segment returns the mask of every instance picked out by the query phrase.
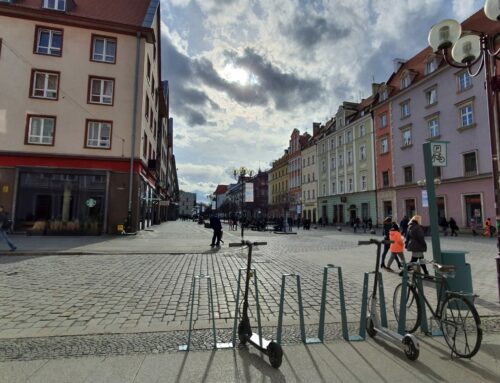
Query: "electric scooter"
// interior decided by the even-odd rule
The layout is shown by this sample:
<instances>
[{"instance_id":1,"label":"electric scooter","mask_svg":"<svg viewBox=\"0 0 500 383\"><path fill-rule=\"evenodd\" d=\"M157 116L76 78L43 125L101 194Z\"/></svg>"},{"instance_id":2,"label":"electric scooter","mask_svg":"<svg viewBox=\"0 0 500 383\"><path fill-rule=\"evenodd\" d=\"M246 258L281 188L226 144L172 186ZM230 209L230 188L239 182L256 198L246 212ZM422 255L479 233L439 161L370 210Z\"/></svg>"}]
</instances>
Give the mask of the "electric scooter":
<instances>
[{"instance_id":1,"label":"electric scooter","mask_svg":"<svg viewBox=\"0 0 500 383\"><path fill-rule=\"evenodd\" d=\"M394 344L403 350L408 359L413 361L418 359L419 353L419 344L417 339L411 334L400 335L399 333L382 326L379 313L377 309L377 295L379 280L379 272L381 252L381 246L384 244L389 244L393 241L385 240L380 241L375 239L371 239L368 241L359 241L357 245L364 245L377 244L377 251L375 275L374 280L373 292L370 298L369 306L370 308L370 313L366 320L367 325L366 329L370 337L374 337L378 334L384 339Z\"/></svg>"},{"instance_id":2,"label":"electric scooter","mask_svg":"<svg viewBox=\"0 0 500 383\"><path fill-rule=\"evenodd\" d=\"M242 318L238 326L238 337L241 344L246 344L247 342L265 354L268 355L271 366L278 369L282 364L283 352L282 348L279 344L272 340L270 341L263 338L258 333L253 333L248 314L249 305L248 300L250 279L252 274L251 268L252 252L253 246L263 245L267 245L267 242L252 242L247 240L240 243L230 243L228 247L248 246L248 253L243 304Z\"/></svg>"}]
</instances>

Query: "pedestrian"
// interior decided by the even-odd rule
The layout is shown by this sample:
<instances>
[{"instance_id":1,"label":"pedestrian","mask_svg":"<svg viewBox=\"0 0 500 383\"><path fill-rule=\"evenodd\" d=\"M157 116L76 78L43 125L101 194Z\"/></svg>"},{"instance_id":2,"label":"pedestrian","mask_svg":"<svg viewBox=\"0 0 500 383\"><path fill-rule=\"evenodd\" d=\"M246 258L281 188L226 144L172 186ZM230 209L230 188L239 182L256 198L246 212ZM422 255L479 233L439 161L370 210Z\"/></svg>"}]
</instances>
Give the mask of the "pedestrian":
<instances>
[{"instance_id":1,"label":"pedestrian","mask_svg":"<svg viewBox=\"0 0 500 383\"><path fill-rule=\"evenodd\" d=\"M368 224L368 228L371 232L373 225L371 217L369 217L367 222Z\"/></svg>"},{"instance_id":2,"label":"pedestrian","mask_svg":"<svg viewBox=\"0 0 500 383\"><path fill-rule=\"evenodd\" d=\"M478 235L477 231L477 222L475 218L471 218L470 221L470 226L472 233L474 237Z\"/></svg>"},{"instance_id":3,"label":"pedestrian","mask_svg":"<svg viewBox=\"0 0 500 383\"><path fill-rule=\"evenodd\" d=\"M8 219L8 214L4 211L4 207L0 204L0 239L3 239L10 248L11 251L15 251L17 248L14 244L8 237L7 232L11 227L11 222L9 218Z\"/></svg>"},{"instance_id":4,"label":"pedestrian","mask_svg":"<svg viewBox=\"0 0 500 383\"><path fill-rule=\"evenodd\" d=\"M404 241L399 229L398 225L394 222L392 225L390 232L390 238L391 242L390 247L391 254L389 260L387 264L386 270L392 272L391 265L395 259L400 270L405 262L404 257Z\"/></svg>"},{"instance_id":5,"label":"pedestrian","mask_svg":"<svg viewBox=\"0 0 500 383\"><path fill-rule=\"evenodd\" d=\"M448 222L445 217L445 216L440 217L439 226L441 226L442 230L444 236L447 236L448 232L447 233L448 227Z\"/></svg>"},{"instance_id":6,"label":"pedestrian","mask_svg":"<svg viewBox=\"0 0 500 383\"><path fill-rule=\"evenodd\" d=\"M360 218L358 217L355 218L354 227L354 232L356 233L357 231L360 227Z\"/></svg>"},{"instance_id":7,"label":"pedestrian","mask_svg":"<svg viewBox=\"0 0 500 383\"><path fill-rule=\"evenodd\" d=\"M388 216L384 219L383 224L383 239L387 241L389 241L390 237L390 231L392 227L392 216ZM382 255L381 264L381 268L386 268L385 261L386 256L390 248L390 243L385 243Z\"/></svg>"},{"instance_id":8,"label":"pedestrian","mask_svg":"<svg viewBox=\"0 0 500 383\"><path fill-rule=\"evenodd\" d=\"M490 218L487 218L484 225L483 233L482 235L486 237L492 237L492 233L491 220Z\"/></svg>"},{"instance_id":9,"label":"pedestrian","mask_svg":"<svg viewBox=\"0 0 500 383\"><path fill-rule=\"evenodd\" d=\"M211 244L209 245L212 247L217 246L215 247L220 247L220 243L222 240L222 227L221 222L217 215L213 214L210 218L210 225L213 231L213 235Z\"/></svg>"},{"instance_id":10,"label":"pedestrian","mask_svg":"<svg viewBox=\"0 0 500 383\"><path fill-rule=\"evenodd\" d=\"M411 262L415 262L420 259L423 260L424 258L424 254L427 250L427 246L424 235L424 231L421 225L421 215L414 215L409 223L407 239L406 240L406 248L412 253ZM421 266L423 271L427 275L429 274L426 265L422 264Z\"/></svg>"},{"instance_id":11,"label":"pedestrian","mask_svg":"<svg viewBox=\"0 0 500 383\"><path fill-rule=\"evenodd\" d=\"M458 236L457 232L459 229L457 224L455 220L451 217L450 218L448 223L451 231L451 236Z\"/></svg>"},{"instance_id":12,"label":"pedestrian","mask_svg":"<svg viewBox=\"0 0 500 383\"><path fill-rule=\"evenodd\" d=\"M405 215L400 222L400 227L402 236L405 237L406 237L408 229L409 220L407 216Z\"/></svg>"}]
</instances>

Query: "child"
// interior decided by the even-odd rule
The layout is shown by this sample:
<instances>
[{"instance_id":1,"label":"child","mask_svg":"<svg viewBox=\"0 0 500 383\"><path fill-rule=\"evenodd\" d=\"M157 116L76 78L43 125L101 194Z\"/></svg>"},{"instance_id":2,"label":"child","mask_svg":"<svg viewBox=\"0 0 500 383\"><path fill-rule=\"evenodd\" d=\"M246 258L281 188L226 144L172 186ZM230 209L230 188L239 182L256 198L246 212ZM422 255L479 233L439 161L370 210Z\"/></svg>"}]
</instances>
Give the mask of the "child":
<instances>
[{"instance_id":1,"label":"child","mask_svg":"<svg viewBox=\"0 0 500 383\"><path fill-rule=\"evenodd\" d=\"M390 248L391 254L386 268L388 272L389 271L393 271L390 266L395 259L400 269L405 262L403 252L404 246L404 242L399 230L397 223L393 222L389 234L390 240L394 242L390 244Z\"/></svg>"}]
</instances>

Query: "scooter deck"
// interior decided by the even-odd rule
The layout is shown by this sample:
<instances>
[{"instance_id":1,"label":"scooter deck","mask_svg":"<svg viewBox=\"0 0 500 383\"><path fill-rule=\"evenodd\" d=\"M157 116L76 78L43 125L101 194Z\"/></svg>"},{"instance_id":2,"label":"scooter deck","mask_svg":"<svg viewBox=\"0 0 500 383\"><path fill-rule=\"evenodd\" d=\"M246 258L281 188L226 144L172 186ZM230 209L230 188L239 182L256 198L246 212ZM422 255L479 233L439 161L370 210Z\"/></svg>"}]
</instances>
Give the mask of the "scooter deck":
<instances>
[{"instance_id":1,"label":"scooter deck","mask_svg":"<svg viewBox=\"0 0 500 383\"><path fill-rule=\"evenodd\" d=\"M253 333L249 340L250 343L263 350L266 350L271 342L271 341L266 340L265 338L261 338L258 334L254 333Z\"/></svg>"}]
</instances>

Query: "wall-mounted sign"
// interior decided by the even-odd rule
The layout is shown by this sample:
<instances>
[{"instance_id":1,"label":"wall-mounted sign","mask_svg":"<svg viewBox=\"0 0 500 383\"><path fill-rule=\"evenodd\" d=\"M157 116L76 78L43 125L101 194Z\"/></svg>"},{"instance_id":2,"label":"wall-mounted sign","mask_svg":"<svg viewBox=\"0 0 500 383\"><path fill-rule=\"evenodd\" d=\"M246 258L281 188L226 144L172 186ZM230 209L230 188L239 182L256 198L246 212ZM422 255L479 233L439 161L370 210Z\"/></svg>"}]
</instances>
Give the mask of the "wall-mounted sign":
<instances>
[{"instance_id":1,"label":"wall-mounted sign","mask_svg":"<svg viewBox=\"0 0 500 383\"><path fill-rule=\"evenodd\" d=\"M7 185L3 185L2 188L2 192L4 193L8 193L9 191L9 186Z\"/></svg>"},{"instance_id":2,"label":"wall-mounted sign","mask_svg":"<svg viewBox=\"0 0 500 383\"><path fill-rule=\"evenodd\" d=\"M253 183L245 183L245 195L244 202L254 202L254 192Z\"/></svg>"},{"instance_id":3,"label":"wall-mounted sign","mask_svg":"<svg viewBox=\"0 0 500 383\"><path fill-rule=\"evenodd\" d=\"M91 208L95 206L96 206L97 202L95 199L91 198L90 198L86 200L85 203L87 207Z\"/></svg>"},{"instance_id":4,"label":"wall-mounted sign","mask_svg":"<svg viewBox=\"0 0 500 383\"><path fill-rule=\"evenodd\" d=\"M422 190L422 207L428 207L428 199L427 190Z\"/></svg>"},{"instance_id":5,"label":"wall-mounted sign","mask_svg":"<svg viewBox=\"0 0 500 383\"><path fill-rule=\"evenodd\" d=\"M432 166L441 167L443 167L447 166L447 142L443 142L435 141L430 143L431 151Z\"/></svg>"}]
</instances>

